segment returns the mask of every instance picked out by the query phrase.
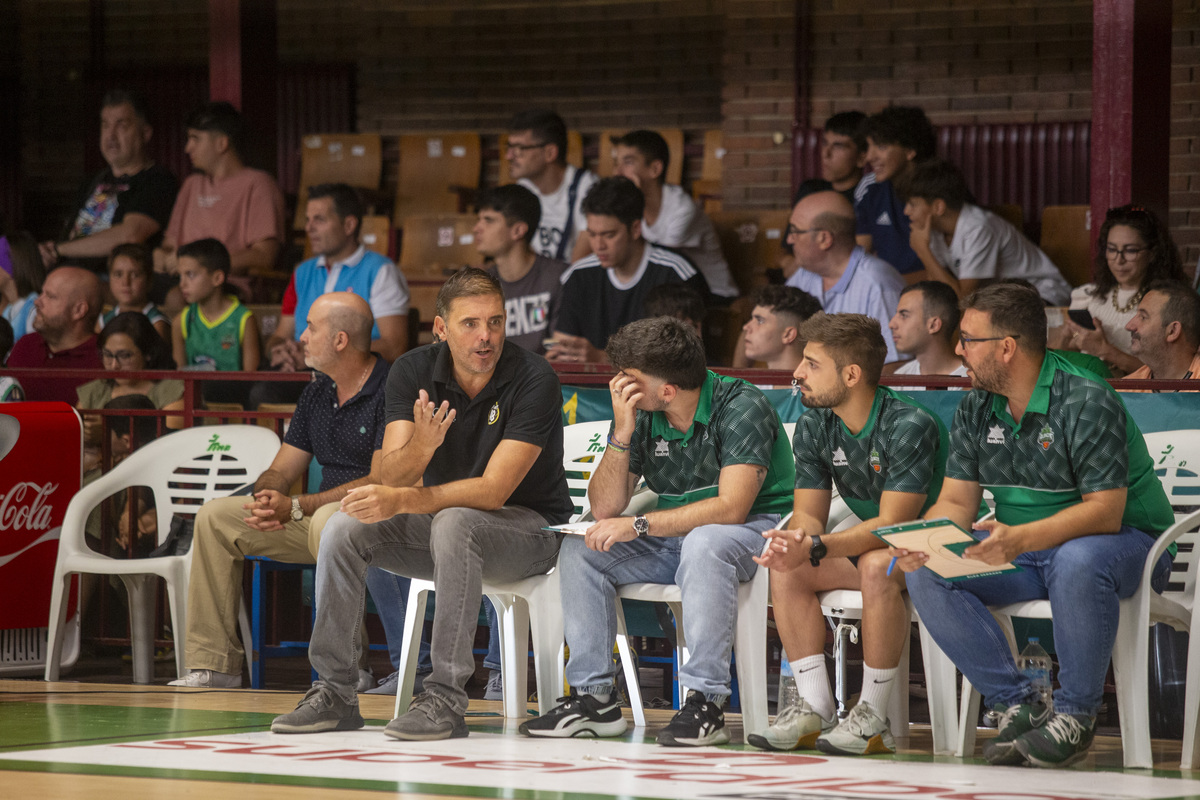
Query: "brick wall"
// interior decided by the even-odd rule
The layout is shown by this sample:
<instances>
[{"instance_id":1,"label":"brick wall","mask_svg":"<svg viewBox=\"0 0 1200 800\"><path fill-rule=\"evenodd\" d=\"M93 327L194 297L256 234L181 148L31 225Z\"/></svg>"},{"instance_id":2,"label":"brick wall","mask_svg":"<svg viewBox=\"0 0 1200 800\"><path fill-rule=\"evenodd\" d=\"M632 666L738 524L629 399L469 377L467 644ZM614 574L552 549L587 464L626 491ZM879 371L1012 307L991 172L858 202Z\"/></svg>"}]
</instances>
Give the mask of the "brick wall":
<instances>
[{"instance_id":1,"label":"brick wall","mask_svg":"<svg viewBox=\"0 0 1200 800\"><path fill-rule=\"evenodd\" d=\"M726 40L722 61L724 80L721 92L723 144L727 151L723 161L723 206L727 209L786 207L790 200L791 168L790 136L794 111L796 3L789 0L729 0L726 4Z\"/></svg>"},{"instance_id":2,"label":"brick wall","mask_svg":"<svg viewBox=\"0 0 1200 800\"><path fill-rule=\"evenodd\" d=\"M817 124L832 113L855 108L870 113L890 103L923 106L935 124L989 122L1087 120L1090 116L1092 9L1091 0L1011 0L1004 2L933 0L827 0L816 5L811 17L812 119Z\"/></svg>"},{"instance_id":3,"label":"brick wall","mask_svg":"<svg viewBox=\"0 0 1200 800\"><path fill-rule=\"evenodd\" d=\"M1175 0L1173 25L1170 166L1170 229L1183 254L1185 267L1189 272L1196 267L1200 254L1200 0Z\"/></svg>"}]
</instances>

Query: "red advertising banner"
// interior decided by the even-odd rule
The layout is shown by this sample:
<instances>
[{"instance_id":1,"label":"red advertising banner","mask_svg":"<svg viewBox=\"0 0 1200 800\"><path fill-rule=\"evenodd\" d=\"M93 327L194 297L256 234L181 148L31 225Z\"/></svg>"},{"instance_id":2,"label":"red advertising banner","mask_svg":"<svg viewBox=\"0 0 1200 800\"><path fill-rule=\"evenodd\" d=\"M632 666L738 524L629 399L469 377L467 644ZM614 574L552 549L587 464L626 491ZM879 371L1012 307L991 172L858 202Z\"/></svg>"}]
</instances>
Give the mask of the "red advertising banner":
<instances>
[{"instance_id":1,"label":"red advertising banner","mask_svg":"<svg viewBox=\"0 0 1200 800\"><path fill-rule=\"evenodd\" d=\"M48 625L50 590L56 562L59 536L67 505L81 485L82 423L71 405L59 402L26 402L0 405L0 629L40 628ZM66 617L74 615L74 593Z\"/></svg>"}]
</instances>

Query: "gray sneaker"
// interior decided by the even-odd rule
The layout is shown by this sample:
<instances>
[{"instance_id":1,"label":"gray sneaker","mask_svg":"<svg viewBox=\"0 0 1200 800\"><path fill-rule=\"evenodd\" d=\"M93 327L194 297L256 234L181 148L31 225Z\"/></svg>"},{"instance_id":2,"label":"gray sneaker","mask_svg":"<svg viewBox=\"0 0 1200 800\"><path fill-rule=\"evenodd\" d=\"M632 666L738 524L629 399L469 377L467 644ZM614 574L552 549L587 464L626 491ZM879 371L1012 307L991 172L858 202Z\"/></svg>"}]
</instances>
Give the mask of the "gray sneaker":
<instances>
[{"instance_id":1,"label":"gray sneaker","mask_svg":"<svg viewBox=\"0 0 1200 800\"><path fill-rule=\"evenodd\" d=\"M414 697L408 711L390 722L385 729L385 734L392 738L410 741L427 741L466 737L469 733L464 717L453 709L448 701L436 694L424 693Z\"/></svg>"},{"instance_id":2,"label":"gray sneaker","mask_svg":"<svg viewBox=\"0 0 1200 800\"><path fill-rule=\"evenodd\" d=\"M272 721L271 732L289 734L355 730L364 727L364 721L359 711L357 702L351 704L346 702L322 681L316 681L294 711L277 717Z\"/></svg>"},{"instance_id":3,"label":"gray sneaker","mask_svg":"<svg viewBox=\"0 0 1200 800\"><path fill-rule=\"evenodd\" d=\"M491 670L484 697L485 700L494 701L504 700L502 672L499 670Z\"/></svg>"},{"instance_id":4,"label":"gray sneaker","mask_svg":"<svg viewBox=\"0 0 1200 800\"><path fill-rule=\"evenodd\" d=\"M395 671L379 682L379 685L374 688L366 690L366 694L390 695L394 696L398 693L399 677L399 672ZM414 696L423 692L423 687L424 679L429 673L419 673L415 673L413 689L412 691Z\"/></svg>"}]
</instances>

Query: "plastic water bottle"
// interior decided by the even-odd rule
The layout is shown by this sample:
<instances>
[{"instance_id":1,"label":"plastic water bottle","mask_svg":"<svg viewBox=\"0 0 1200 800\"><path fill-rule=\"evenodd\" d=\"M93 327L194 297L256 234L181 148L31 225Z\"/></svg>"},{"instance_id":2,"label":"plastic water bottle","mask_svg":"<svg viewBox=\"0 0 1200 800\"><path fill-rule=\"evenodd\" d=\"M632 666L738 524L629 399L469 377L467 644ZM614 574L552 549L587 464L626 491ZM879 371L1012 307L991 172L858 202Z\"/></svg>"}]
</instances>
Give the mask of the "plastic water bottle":
<instances>
[{"instance_id":1,"label":"plastic water bottle","mask_svg":"<svg viewBox=\"0 0 1200 800\"><path fill-rule=\"evenodd\" d=\"M780 674L777 697L777 713L782 713L786 708L798 704L801 699L791 666L785 652L781 657Z\"/></svg>"},{"instance_id":2,"label":"plastic water bottle","mask_svg":"<svg viewBox=\"0 0 1200 800\"><path fill-rule=\"evenodd\" d=\"M1041 646L1038 638L1030 637L1026 646L1019 655L1017 664L1020 671L1029 678L1035 691L1037 691L1047 708L1052 708L1052 685L1051 681L1052 661L1049 655Z\"/></svg>"}]
</instances>

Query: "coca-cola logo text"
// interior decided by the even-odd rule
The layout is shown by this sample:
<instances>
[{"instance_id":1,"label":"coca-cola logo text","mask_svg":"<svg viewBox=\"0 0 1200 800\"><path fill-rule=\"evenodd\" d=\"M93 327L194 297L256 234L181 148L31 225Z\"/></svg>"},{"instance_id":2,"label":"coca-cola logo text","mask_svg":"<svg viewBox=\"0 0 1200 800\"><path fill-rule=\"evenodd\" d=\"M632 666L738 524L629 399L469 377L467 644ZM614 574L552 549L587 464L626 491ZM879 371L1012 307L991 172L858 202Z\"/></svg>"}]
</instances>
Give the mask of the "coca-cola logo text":
<instances>
[{"instance_id":1,"label":"coca-cola logo text","mask_svg":"<svg viewBox=\"0 0 1200 800\"><path fill-rule=\"evenodd\" d=\"M42 531L50 529L52 507L46 503L46 499L58 488L59 484L46 483L42 485L32 482L21 482L12 486L0 503L0 531L24 529L32 531Z\"/></svg>"}]
</instances>

